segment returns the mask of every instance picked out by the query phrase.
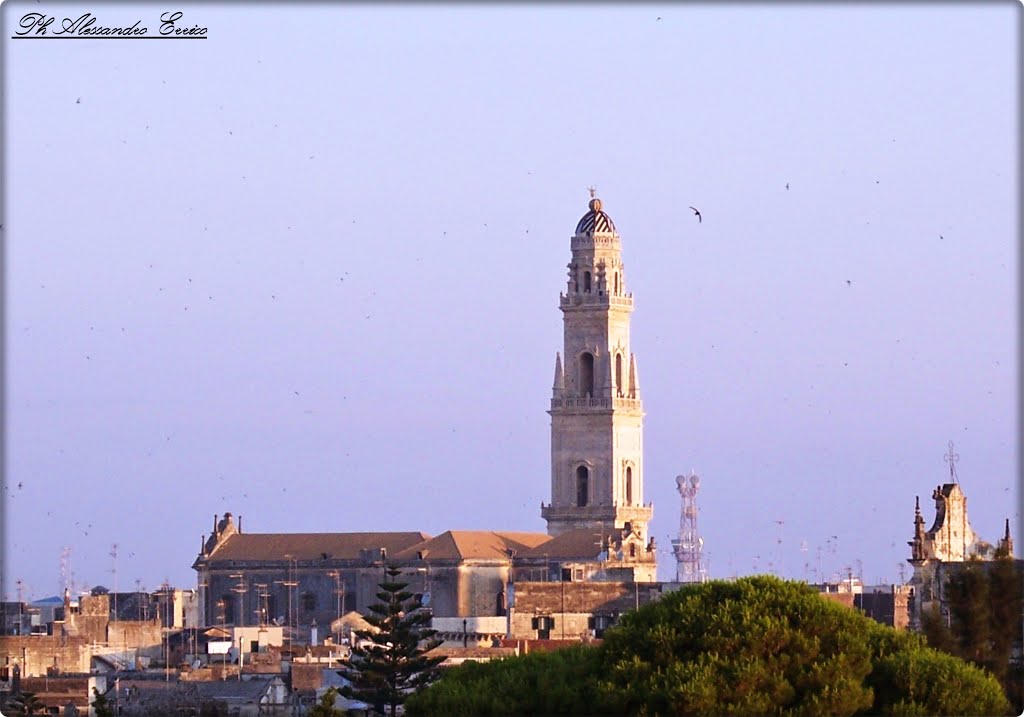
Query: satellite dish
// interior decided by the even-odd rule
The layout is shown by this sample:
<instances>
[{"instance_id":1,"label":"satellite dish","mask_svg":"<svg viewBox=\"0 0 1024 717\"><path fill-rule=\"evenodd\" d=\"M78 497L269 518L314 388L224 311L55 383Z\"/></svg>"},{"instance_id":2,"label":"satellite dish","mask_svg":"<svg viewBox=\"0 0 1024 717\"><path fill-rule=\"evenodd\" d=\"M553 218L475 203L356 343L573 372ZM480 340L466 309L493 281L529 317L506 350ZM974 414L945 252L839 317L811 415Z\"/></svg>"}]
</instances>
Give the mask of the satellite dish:
<instances>
[{"instance_id":1,"label":"satellite dish","mask_svg":"<svg viewBox=\"0 0 1024 717\"><path fill-rule=\"evenodd\" d=\"M686 481L686 477L683 475L677 475L676 480L677 486L681 488L685 485Z\"/></svg>"},{"instance_id":2,"label":"satellite dish","mask_svg":"<svg viewBox=\"0 0 1024 717\"><path fill-rule=\"evenodd\" d=\"M690 475L690 482L692 486L696 489L699 485L700 479L696 474Z\"/></svg>"}]
</instances>

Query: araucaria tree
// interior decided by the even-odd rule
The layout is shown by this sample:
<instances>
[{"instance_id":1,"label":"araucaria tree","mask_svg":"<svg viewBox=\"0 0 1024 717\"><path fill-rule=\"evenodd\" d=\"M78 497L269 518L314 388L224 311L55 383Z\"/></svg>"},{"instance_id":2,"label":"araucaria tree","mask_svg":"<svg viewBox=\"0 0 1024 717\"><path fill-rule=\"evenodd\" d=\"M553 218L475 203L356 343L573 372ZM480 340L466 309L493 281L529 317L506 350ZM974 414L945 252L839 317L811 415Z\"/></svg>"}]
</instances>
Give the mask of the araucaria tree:
<instances>
[{"instance_id":1,"label":"araucaria tree","mask_svg":"<svg viewBox=\"0 0 1024 717\"><path fill-rule=\"evenodd\" d=\"M371 704L381 714L388 706L392 717L409 695L431 683L438 677L437 668L444 658L426 655L442 641L435 639L436 631L429 628L431 614L419 606L412 593L406 590L408 584L399 580L402 571L390 565L385 571L385 580L381 583L377 598L382 602L369 606L371 614L364 619L377 630L364 630L355 632L359 639L352 649L343 674L353 685L342 690L344 696Z\"/></svg>"}]
</instances>

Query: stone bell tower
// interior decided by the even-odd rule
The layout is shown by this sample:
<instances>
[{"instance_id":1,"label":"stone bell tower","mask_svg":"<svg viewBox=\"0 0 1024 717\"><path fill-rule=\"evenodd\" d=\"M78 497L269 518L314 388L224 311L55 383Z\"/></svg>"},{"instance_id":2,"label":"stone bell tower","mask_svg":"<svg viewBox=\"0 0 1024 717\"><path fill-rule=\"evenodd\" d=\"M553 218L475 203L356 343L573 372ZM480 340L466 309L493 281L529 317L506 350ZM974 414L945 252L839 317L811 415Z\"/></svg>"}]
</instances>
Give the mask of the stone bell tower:
<instances>
[{"instance_id":1,"label":"stone bell tower","mask_svg":"<svg viewBox=\"0 0 1024 717\"><path fill-rule=\"evenodd\" d=\"M556 354L554 383L550 409L552 434L551 503L542 507L542 516L548 523L548 533L554 536L583 527L595 532L629 528L645 540L654 507L643 502L643 454L642 431L643 414L635 355L630 352L629 333L633 299L626 289L619 234L592 189L588 212L581 218L572 237L567 290L559 296L564 323L564 352Z\"/></svg>"}]
</instances>

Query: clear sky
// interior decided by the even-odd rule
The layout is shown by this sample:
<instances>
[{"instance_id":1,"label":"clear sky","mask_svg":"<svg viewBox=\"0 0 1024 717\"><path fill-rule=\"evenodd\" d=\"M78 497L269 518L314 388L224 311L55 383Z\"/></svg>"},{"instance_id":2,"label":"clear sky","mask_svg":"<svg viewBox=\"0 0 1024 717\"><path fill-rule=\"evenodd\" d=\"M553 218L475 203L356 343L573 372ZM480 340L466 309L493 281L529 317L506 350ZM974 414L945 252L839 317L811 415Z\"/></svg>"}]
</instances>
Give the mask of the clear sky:
<instances>
[{"instance_id":1,"label":"clear sky","mask_svg":"<svg viewBox=\"0 0 1024 717\"><path fill-rule=\"evenodd\" d=\"M26 11L72 19L90 11L102 26L141 26L156 34L165 4L52 4L3 4L6 433L4 591L40 597L58 592L63 546L77 587L114 584L114 543L118 589L196 584L191 564L216 512L241 514L246 532L487 529L545 531L539 508L550 491L549 402L570 236L594 186L622 236L627 283L637 302L631 329L645 403L645 500L654 502L661 579L675 575L668 544L680 521L675 475L695 470L701 477L699 525L714 577L773 571L799 578L861 571L869 582L898 580L912 534L915 494L931 526L933 487L948 480L947 443L953 440L974 530L995 542L1006 518L1019 530L1017 463L1019 4L965 5L387 5L182 5L182 25L208 28L205 41L9 40Z\"/></svg>"}]
</instances>

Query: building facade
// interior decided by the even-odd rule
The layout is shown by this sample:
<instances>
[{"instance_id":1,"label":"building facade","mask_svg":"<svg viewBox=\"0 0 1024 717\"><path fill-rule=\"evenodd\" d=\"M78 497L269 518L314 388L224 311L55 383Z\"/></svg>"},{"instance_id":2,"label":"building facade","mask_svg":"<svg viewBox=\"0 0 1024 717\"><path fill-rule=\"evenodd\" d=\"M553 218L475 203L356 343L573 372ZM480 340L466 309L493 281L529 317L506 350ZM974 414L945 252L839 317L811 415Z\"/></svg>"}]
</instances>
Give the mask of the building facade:
<instances>
[{"instance_id":1,"label":"building facade","mask_svg":"<svg viewBox=\"0 0 1024 717\"><path fill-rule=\"evenodd\" d=\"M908 560L914 571L908 584L911 590L908 599L909 624L913 628L920 628L921 614L936 607L945 614L944 586L949 575L969 560L990 560L996 556L1013 557L1013 547L1008 518L1005 523L1004 534L995 546L981 539L972 528L968 517L967 500L958 481L953 482L936 486L932 494L935 507L935 516L931 529L924 530L925 521L921 514L919 495L915 500L914 537L908 543L911 549L911 556Z\"/></svg>"}]
</instances>

